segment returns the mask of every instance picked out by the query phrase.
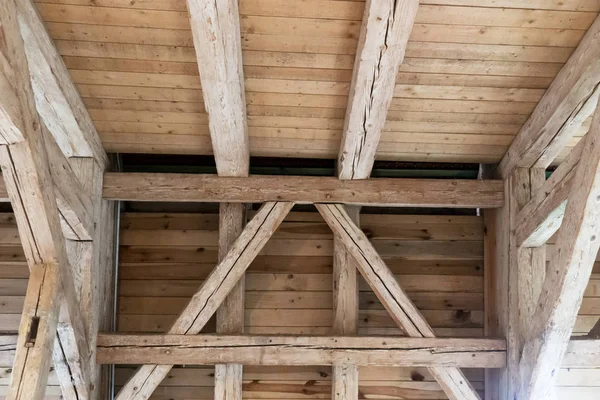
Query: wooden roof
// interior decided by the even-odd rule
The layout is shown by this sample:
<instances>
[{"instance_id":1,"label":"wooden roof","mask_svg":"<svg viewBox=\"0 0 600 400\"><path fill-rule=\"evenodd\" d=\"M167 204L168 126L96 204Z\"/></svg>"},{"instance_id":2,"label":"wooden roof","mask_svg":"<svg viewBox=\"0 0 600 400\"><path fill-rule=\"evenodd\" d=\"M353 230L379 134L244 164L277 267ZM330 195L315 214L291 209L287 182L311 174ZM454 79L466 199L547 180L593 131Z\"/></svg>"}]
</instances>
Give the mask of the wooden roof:
<instances>
[{"instance_id":1,"label":"wooden roof","mask_svg":"<svg viewBox=\"0 0 600 400\"><path fill-rule=\"evenodd\" d=\"M599 0L487 0L422 0L396 83L395 94L376 156L384 160L451 162L499 162L530 113L600 11ZM134 153L211 154L211 144L185 0L36 0L37 6L93 118L107 152ZM258 156L336 158L339 149L364 5L362 1L337 0L239 0L241 31L251 155ZM560 161L587 130L589 120L561 155Z\"/></svg>"}]
</instances>

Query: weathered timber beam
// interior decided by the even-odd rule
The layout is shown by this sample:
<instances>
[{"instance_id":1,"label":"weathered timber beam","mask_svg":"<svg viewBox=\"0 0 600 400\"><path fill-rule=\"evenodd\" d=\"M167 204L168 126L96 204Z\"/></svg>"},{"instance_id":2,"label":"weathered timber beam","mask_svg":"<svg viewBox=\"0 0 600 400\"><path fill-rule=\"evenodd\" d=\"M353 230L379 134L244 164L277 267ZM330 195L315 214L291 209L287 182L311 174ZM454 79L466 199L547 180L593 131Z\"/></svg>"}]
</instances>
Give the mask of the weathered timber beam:
<instances>
[{"instance_id":1,"label":"weathered timber beam","mask_svg":"<svg viewBox=\"0 0 600 400\"><path fill-rule=\"evenodd\" d=\"M529 247L539 247L546 243L555 232L560 228L571 188L571 182L580 159L585 141L581 140L564 161L535 193L531 199L521 210L517 215L516 228L516 238L518 246Z\"/></svg>"},{"instance_id":2,"label":"weathered timber beam","mask_svg":"<svg viewBox=\"0 0 600 400\"><path fill-rule=\"evenodd\" d=\"M89 369L87 336L76 293L72 271L67 257L64 239L61 230L48 156L34 99L23 41L19 28L17 6L14 0L0 1L0 28L4 45L0 47L0 73L10 77L16 97L0 98L0 109L13 107L19 111L19 126L23 140L17 143L0 147L0 163L9 198L13 207L23 248L31 273L21 321L14 365L7 398L11 400L20 399L42 399L46 385L59 316L59 307L63 307L64 321L74 333L72 342L60 344L79 356L77 368L81 368L85 377ZM7 104L11 99L16 100L17 104Z\"/></svg>"},{"instance_id":3,"label":"weathered timber beam","mask_svg":"<svg viewBox=\"0 0 600 400\"><path fill-rule=\"evenodd\" d=\"M245 278L241 277L217 311L216 329L218 333L229 334L242 334L244 330L245 298ZM226 256L230 248L243 230L246 219L246 208L244 204L238 203L219 203L219 245L218 256L220 261ZM242 364L216 364L215 369L215 400L225 399L234 400L242 398L242 382L243 368Z\"/></svg>"},{"instance_id":4,"label":"weathered timber beam","mask_svg":"<svg viewBox=\"0 0 600 400\"><path fill-rule=\"evenodd\" d=\"M212 202L249 202L288 201L298 203L343 203L357 205L382 206L493 208L500 207L504 202L503 181L489 180L397 179L385 178L362 180L340 180L334 177L266 176L234 177L221 177L213 175L154 173L106 173L104 177L103 198L113 200L148 201Z\"/></svg>"},{"instance_id":5,"label":"weathered timber beam","mask_svg":"<svg viewBox=\"0 0 600 400\"><path fill-rule=\"evenodd\" d=\"M448 366L476 368L502 368L505 364L505 341L497 339L470 339L336 336L331 337L311 336L167 335L138 335L100 334L98 340L98 362L114 364L138 364L151 362L161 364L189 364L208 365L222 363L237 363L247 365L284 365L288 366L331 365L339 363L349 363L362 366Z\"/></svg>"},{"instance_id":6,"label":"weathered timber beam","mask_svg":"<svg viewBox=\"0 0 600 400\"><path fill-rule=\"evenodd\" d=\"M74 240L92 240L92 236L94 231L93 210L92 199L89 191L86 191L80 181L77 177L71 165L55 141L53 137L48 135L42 123L42 131L47 154L51 177L54 184L56 198L61 220L61 224L66 238Z\"/></svg>"},{"instance_id":7,"label":"weathered timber beam","mask_svg":"<svg viewBox=\"0 0 600 400\"><path fill-rule=\"evenodd\" d=\"M364 179L370 176L382 130L386 121L388 109L392 101L398 69L404 58L406 47L414 22L419 4L419 0L404 0L392 1L366 0L365 8L354 66L341 144L338 159L339 179Z\"/></svg>"},{"instance_id":8,"label":"weathered timber beam","mask_svg":"<svg viewBox=\"0 0 600 400\"><path fill-rule=\"evenodd\" d=\"M321 215L348 252L357 262L357 267L364 278L395 322L411 337L424 338L436 337L433 330L419 311L400 286L394 275L381 258L364 233L354 223L342 205L318 204L316 206ZM447 395L452 399L479 399L479 395L459 369L452 367L432 367L428 370L438 382Z\"/></svg>"},{"instance_id":9,"label":"weathered timber beam","mask_svg":"<svg viewBox=\"0 0 600 400\"><path fill-rule=\"evenodd\" d=\"M238 7L236 0L215 1L187 0L194 45L196 51L205 107L209 117L209 127L218 175L231 176L247 175L249 170L249 148L246 115L246 107Z\"/></svg>"},{"instance_id":10,"label":"weathered timber beam","mask_svg":"<svg viewBox=\"0 0 600 400\"><path fill-rule=\"evenodd\" d=\"M600 79L600 18L597 18L585 35L578 46L545 93L532 114L513 141L498 168L498 175L504 179L508 177L513 169L517 167L526 167L547 168L568 142L577 129L579 124L589 116L594 110L597 102Z\"/></svg>"},{"instance_id":11,"label":"weathered timber beam","mask_svg":"<svg viewBox=\"0 0 600 400\"><path fill-rule=\"evenodd\" d=\"M45 27L43 22L32 0L21 0L17 2L20 31L24 39L25 48L37 109L42 119L56 140L62 151L69 157L93 157L103 167L109 162L95 127L62 59Z\"/></svg>"},{"instance_id":12,"label":"weathered timber beam","mask_svg":"<svg viewBox=\"0 0 600 400\"><path fill-rule=\"evenodd\" d=\"M204 282L169 330L168 334L187 335L194 335L198 334L242 276L251 263L292 208L294 203L278 202L270 202L264 204L244 229L221 262L215 268ZM140 367L116 396L116 400L135 399L148 399L154 391L171 370L172 365L147 365Z\"/></svg>"},{"instance_id":13,"label":"weathered timber beam","mask_svg":"<svg viewBox=\"0 0 600 400\"><path fill-rule=\"evenodd\" d=\"M525 342L519 368L520 381L518 398L529 399L545 399L554 382L555 371L560 365L567 346L600 245L600 151L600 113L596 112L589 131L584 138L585 142L580 160L572 180L571 189L561 228L558 233L556 244L556 256L550 261L535 315L531 322L529 339Z\"/></svg>"}]
</instances>

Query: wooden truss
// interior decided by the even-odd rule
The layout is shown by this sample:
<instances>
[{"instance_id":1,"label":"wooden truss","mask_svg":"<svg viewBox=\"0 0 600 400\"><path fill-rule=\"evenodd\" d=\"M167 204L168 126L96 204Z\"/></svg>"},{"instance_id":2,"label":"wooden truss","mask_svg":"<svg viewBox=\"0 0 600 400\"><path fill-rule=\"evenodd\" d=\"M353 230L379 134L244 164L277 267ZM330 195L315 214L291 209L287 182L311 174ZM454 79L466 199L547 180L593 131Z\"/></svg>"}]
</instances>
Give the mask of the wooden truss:
<instances>
[{"instance_id":1,"label":"wooden truss","mask_svg":"<svg viewBox=\"0 0 600 400\"><path fill-rule=\"evenodd\" d=\"M400 179L369 179L399 64L401 64L418 7L418 0L366 1L339 156L337 178L249 176L249 148L237 0L187 0L218 176L175 174L132 174L107 172L108 159L92 122L31 0L0 0L0 159L3 175L0 198L11 201L31 274L17 340L1 338L0 348L14 350L15 358L8 399L43 399L50 363L54 364L65 400L102 399L102 370L95 362L143 364L117 395L118 400L148 399L175 364L215 364L215 399L241 399L242 365L333 365L332 399L358 399L358 365L426 366L450 399L480 399L459 367L486 368L486 399L548 399L555 370L562 366L599 366L598 337L570 341L571 330L600 244L600 113L596 113L589 133L547 181L544 172L583 121L597 109L600 81L600 19L595 22L508 150L493 179L475 181ZM146 336L99 334L110 330L106 308L111 302L115 200L220 202L219 262L166 334ZM486 209L486 339L439 339L359 227L360 205L380 206L461 207ZM295 203L315 204L334 234L333 337L244 336L244 273ZM357 337L358 303L357 270L407 337ZM544 243L558 231L555 255L546 269ZM212 314L217 313L217 335L199 335ZM252 220L245 224L245 203L264 203Z\"/></svg>"}]
</instances>

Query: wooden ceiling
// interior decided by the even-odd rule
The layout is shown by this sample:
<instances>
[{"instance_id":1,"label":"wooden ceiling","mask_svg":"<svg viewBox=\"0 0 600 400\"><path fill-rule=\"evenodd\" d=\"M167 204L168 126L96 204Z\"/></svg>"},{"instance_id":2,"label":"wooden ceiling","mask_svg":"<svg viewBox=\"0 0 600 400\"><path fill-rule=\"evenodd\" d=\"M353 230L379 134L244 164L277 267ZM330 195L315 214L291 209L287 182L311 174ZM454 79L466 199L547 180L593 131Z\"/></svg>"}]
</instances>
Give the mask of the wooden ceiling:
<instances>
[{"instance_id":1,"label":"wooden ceiling","mask_svg":"<svg viewBox=\"0 0 600 400\"><path fill-rule=\"evenodd\" d=\"M512 140L600 11L599 0L422 0L396 85L395 94L378 150L379 160L450 162L499 162ZM107 152L136 153L211 154L211 145L185 0L35 0L39 10L93 118ZM357 43L365 2L346 0L239 0L246 94L251 154L257 156L336 158L339 149ZM588 120L557 161L561 160L587 130Z\"/></svg>"}]
</instances>

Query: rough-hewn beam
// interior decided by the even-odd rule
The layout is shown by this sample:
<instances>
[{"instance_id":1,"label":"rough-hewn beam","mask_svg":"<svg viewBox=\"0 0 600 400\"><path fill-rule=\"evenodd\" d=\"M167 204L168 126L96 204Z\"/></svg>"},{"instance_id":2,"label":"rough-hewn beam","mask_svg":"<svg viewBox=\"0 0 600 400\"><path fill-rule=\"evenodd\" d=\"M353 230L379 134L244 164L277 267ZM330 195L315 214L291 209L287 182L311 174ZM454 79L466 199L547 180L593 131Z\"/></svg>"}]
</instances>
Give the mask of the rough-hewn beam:
<instances>
[{"instance_id":1,"label":"rough-hewn beam","mask_svg":"<svg viewBox=\"0 0 600 400\"><path fill-rule=\"evenodd\" d=\"M516 233L517 245L526 247L539 247L546 243L559 228L562 222L569 194L571 190L571 182L580 159L585 142L581 140L556 170L533 195L531 199L522 209L517 216L516 227Z\"/></svg>"},{"instance_id":2,"label":"rough-hewn beam","mask_svg":"<svg viewBox=\"0 0 600 400\"><path fill-rule=\"evenodd\" d=\"M247 175L249 167L249 148L246 115L246 107L238 7L237 0L212 1L187 0L187 3L200 76L205 107L209 117L209 126L218 175L229 176Z\"/></svg>"},{"instance_id":3,"label":"rough-hewn beam","mask_svg":"<svg viewBox=\"0 0 600 400\"><path fill-rule=\"evenodd\" d=\"M44 128L44 124L42 124L42 131L47 154L51 177L54 184L57 203L61 219L61 224L66 238L76 240L92 240L92 236L94 231L93 210L92 199L89 191L84 190L71 165L57 144Z\"/></svg>"},{"instance_id":4,"label":"rough-hewn beam","mask_svg":"<svg viewBox=\"0 0 600 400\"><path fill-rule=\"evenodd\" d=\"M551 258L535 316L530 323L531 329L530 339L525 343L520 361L520 375L519 398L530 399L545 399L553 383L555 372L560 365L568 344L575 320L586 289L600 244L600 113L596 112L590 129L586 136L581 158L572 181L572 188L561 228L558 232L556 258Z\"/></svg>"},{"instance_id":5,"label":"rough-hewn beam","mask_svg":"<svg viewBox=\"0 0 600 400\"><path fill-rule=\"evenodd\" d=\"M593 112L597 101L600 78L600 18L597 18L576 49L543 96L533 113L513 141L498 168L499 177L507 178L515 167L529 167L546 168L552 162L571 138L579 124Z\"/></svg>"},{"instance_id":6,"label":"rough-hewn beam","mask_svg":"<svg viewBox=\"0 0 600 400\"><path fill-rule=\"evenodd\" d=\"M54 45L35 6L31 0L21 0L16 2L18 7L20 30L25 41L25 50L29 65L36 105L42 119L66 156L93 157L103 168L108 160L96 129L61 57Z\"/></svg>"},{"instance_id":7,"label":"rough-hewn beam","mask_svg":"<svg viewBox=\"0 0 600 400\"><path fill-rule=\"evenodd\" d=\"M436 337L433 330L419 311L399 285L391 271L384 262L366 236L352 221L342 205L322 204L317 204L316 207L332 230L356 261L359 271L396 323L411 337ZM479 399L479 395L459 369L451 367L431 367L430 372L451 399Z\"/></svg>"},{"instance_id":8,"label":"rough-hewn beam","mask_svg":"<svg viewBox=\"0 0 600 400\"><path fill-rule=\"evenodd\" d=\"M232 289L243 275L245 271L292 208L293 203L273 202L264 204L254 217L246 226L225 257L215 268L204 282L169 330L168 334L184 334L193 335L198 334ZM147 399L167 375L173 365L142 365L135 373L116 396L116 400Z\"/></svg>"},{"instance_id":9,"label":"rough-hewn beam","mask_svg":"<svg viewBox=\"0 0 600 400\"><path fill-rule=\"evenodd\" d=\"M98 363L137 364L151 362L162 364L189 364L208 365L220 363L238 363L246 365L287 365L291 366L310 365L332 365L338 362L366 366L448 366L482 368L502 368L505 363L505 340L493 339L415 338L396 337L306 336L261 336L191 335L101 335L98 341Z\"/></svg>"},{"instance_id":10,"label":"rough-hewn beam","mask_svg":"<svg viewBox=\"0 0 600 400\"><path fill-rule=\"evenodd\" d=\"M107 173L104 177L103 198L113 200L146 201L235 202L244 203L274 201L290 201L298 203L343 203L357 205L384 206L437 207L466 207L493 208L500 207L504 202L502 181L490 180L397 179L385 178L362 180L340 180L334 177L264 176L236 177L220 177L213 175L154 173Z\"/></svg>"},{"instance_id":11,"label":"rough-hewn beam","mask_svg":"<svg viewBox=\"0 0 600 400\"><path fill-rule=\"evenodd\" d=\"M47 153L35 104L22 37L19 29L17 5L14 0L0 2L0 29L2 40L0 48L0 74L12 77L10 81L16 95L17 104L8 105L19 110L19 122L14 125L19 127L23 141L0 148L0 162L8 194L14 210L21 240L31 273L20 330L8 399L41 399L47 379L54 338L57 326L59 307L62 303L64 324L73 331L73 341L60 344L79 356L77 368L82 370L82 376L88 376L89 366L87 337L75 289L71 267L68 260L61 228ZM9 98L0 98L0 109L5 107Z\"/></svg>"},{"instance_id":12,"label":"rough-hewn beam","mask_svg":"<svg viewBox=\"0 0 600 400\"><path fill-rule=\"evenodd\" d=\"M364 179L370 175L380 137L393 96L397 71L404 57L407 42L412 29L419 2L418 0L366 0L365 9L354 68L341 145L338 157L339 177L343 179Z\"/></svg>"},{"instance_id":13,"label":"rough-hewn beam","mask_svg":"<svg viewBox=\"0 0 600 400\"><path fill-rule=\"evenodd\" d=\"M358 329L359 307L359 297L356 261L346 250L345 246L334 236L333 269L332 275L333 285L333 319L332 330L335 335L356 335ZM332 366L332 400L339 400L358 399L358 366L353 364L341 364ZM346 208L353 221L358 225L359 221L360 207L351 206Z\"/></svg>"},{"instance_id":14,"label":"rough-hewn beam","mask_svg":"<svg viewBox=\"0 0 600 400\"><path fill-rule=\"evenodd\" d=\"M75 159L67 159L54 141L48 137L44 124L42 124L43 139L50 166L50 174L54 185L54 189L63 233L67 239L76 240L92 240L91 236L94 231L92 213L92 200L88 191L84 190L83 186L76 175L76 171L71 164L76 163ZM10 202L3 177L0 177L0 202Z\"/></svg>"},{"instance_id":15,"label":"rough-hewn beam","mask_svg":"<svg viewBox=\"0 0 600 400\"><path fill-rule=\"evenodd\" d=\"M243 276L225 299L217 311L217 332L225 334L242 334L244 330L245 301L245 280ZM246 218L246 208L244 204L238 203L219 203L219 262L226 256L230 248L243 230ZM242 382L243 366L239 364L216 364L215 369L215 400L227 399L234 400L242 398Z\"/></svg>"}]
</instances>

